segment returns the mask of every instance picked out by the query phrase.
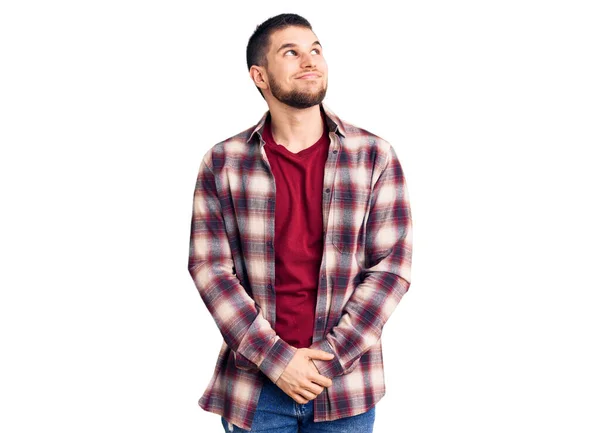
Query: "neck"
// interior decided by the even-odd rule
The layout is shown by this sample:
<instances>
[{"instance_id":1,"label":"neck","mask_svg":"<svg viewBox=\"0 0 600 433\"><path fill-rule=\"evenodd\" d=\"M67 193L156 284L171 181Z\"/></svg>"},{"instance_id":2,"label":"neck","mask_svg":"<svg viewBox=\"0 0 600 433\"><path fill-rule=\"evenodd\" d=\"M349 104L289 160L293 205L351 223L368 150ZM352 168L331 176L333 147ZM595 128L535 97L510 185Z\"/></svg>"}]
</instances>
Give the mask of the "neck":
<instances>
[{"instance_id":1,"label":"neck","mask_svg":"<svg viewBox=\"0 0 600 433\"><path fill-rule=\"evenodd\" d=\"M324 127L320 109L320 104L306 109L298 109L281 104L269 104L269 110L271 117L271 131L275 142L284 146L296 152L309 147L319 140L323 132Z\"/></svg>"}]
</instances>

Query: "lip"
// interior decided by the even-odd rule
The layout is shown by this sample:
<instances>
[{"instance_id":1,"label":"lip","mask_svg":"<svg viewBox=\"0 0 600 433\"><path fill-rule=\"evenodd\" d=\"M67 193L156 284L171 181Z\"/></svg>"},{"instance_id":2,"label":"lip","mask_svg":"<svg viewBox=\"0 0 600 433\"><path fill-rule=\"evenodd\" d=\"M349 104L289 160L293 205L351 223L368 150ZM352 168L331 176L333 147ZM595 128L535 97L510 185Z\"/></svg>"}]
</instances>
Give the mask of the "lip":
<instances>
[{"instance_id":1,"label":"lip","mask_svg":"<svg viewBox=\"0 0 600 433\"><path fill-rule=\"evenodd\" d=\"M307 73L298 77L297 79L313 79L321 77L321 75L317 73Z\"/></svg>"}]
</instances>

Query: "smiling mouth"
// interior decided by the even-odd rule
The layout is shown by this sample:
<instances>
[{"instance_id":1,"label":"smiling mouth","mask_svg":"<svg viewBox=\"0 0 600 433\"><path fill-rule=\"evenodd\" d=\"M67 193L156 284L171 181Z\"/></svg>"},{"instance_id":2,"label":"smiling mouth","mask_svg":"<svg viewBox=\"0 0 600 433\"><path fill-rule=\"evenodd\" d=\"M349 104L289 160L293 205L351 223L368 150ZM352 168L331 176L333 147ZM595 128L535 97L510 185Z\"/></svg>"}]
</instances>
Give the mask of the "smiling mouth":
<instances>
[{"instance_id":1,"label":"smiling mouth","mask_svg":"<svg viewBox=\"0 0 600 433\"><path fill-rule=\"evenodd\" d=\"M321 77L317 74L309 74L296 78L299 79L304 80L313 79L317 79Z\"/></svg>"}]
</instances>

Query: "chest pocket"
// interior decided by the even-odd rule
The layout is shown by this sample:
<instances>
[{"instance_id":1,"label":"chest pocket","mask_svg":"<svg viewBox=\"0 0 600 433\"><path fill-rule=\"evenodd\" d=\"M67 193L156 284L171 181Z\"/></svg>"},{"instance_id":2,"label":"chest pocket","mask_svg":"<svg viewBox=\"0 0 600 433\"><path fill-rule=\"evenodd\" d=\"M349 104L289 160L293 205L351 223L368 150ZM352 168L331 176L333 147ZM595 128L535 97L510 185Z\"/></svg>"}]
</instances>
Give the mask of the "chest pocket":
<instances>
[{"instance_id":1,"label":"chest pocket","mask_svg":"<svg viewBox=\"0 0 600 433\"><path fill-rule=\"evenodd\" d=\"M363 228L366 223L366 218L370 193L371 192L362 188L358 189L348 186L343 185L334 189L333 200L333 213L334 219L333 223L332 242L338 251L345 253L355 253L360 244L364 243Z\"/></svg>"}]
</instances>

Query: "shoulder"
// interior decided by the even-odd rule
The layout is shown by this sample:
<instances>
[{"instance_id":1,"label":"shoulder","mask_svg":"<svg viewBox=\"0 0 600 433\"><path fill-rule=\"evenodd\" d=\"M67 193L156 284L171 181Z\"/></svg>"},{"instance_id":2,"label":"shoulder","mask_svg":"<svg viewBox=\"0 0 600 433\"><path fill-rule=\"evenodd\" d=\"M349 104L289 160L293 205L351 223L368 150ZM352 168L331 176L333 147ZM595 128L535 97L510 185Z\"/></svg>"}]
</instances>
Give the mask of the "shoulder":
<instances>
[{"instance_id":1,"label":"shoulder","mask_svg":"<svg viewBox=\"0 0 600 433\"><path fill-rule=\"evenodd\" d=\"M202 160L211 170L218 170L227 164L232 164L233 162L242 160L250 154L250 150L252 143L248 141L255 127L256 126L252 126L211 146L204 154Z\"/></svg>"},{"instance_id":2,"label":"shoulder","mask_svg":"<svg viewBox=\"0 0 600 433\"><path fill-rule=\"evenodd\" d=\"M394 151L390 142L378 135L364 128L338 118L339 121L343 128L345 136L342 140L342 148L350 153L357 154L363 154L368 157L368 160L372 161L376 168L383 168L386 164L390 156Z\"/></svg>"}]
</instances>

